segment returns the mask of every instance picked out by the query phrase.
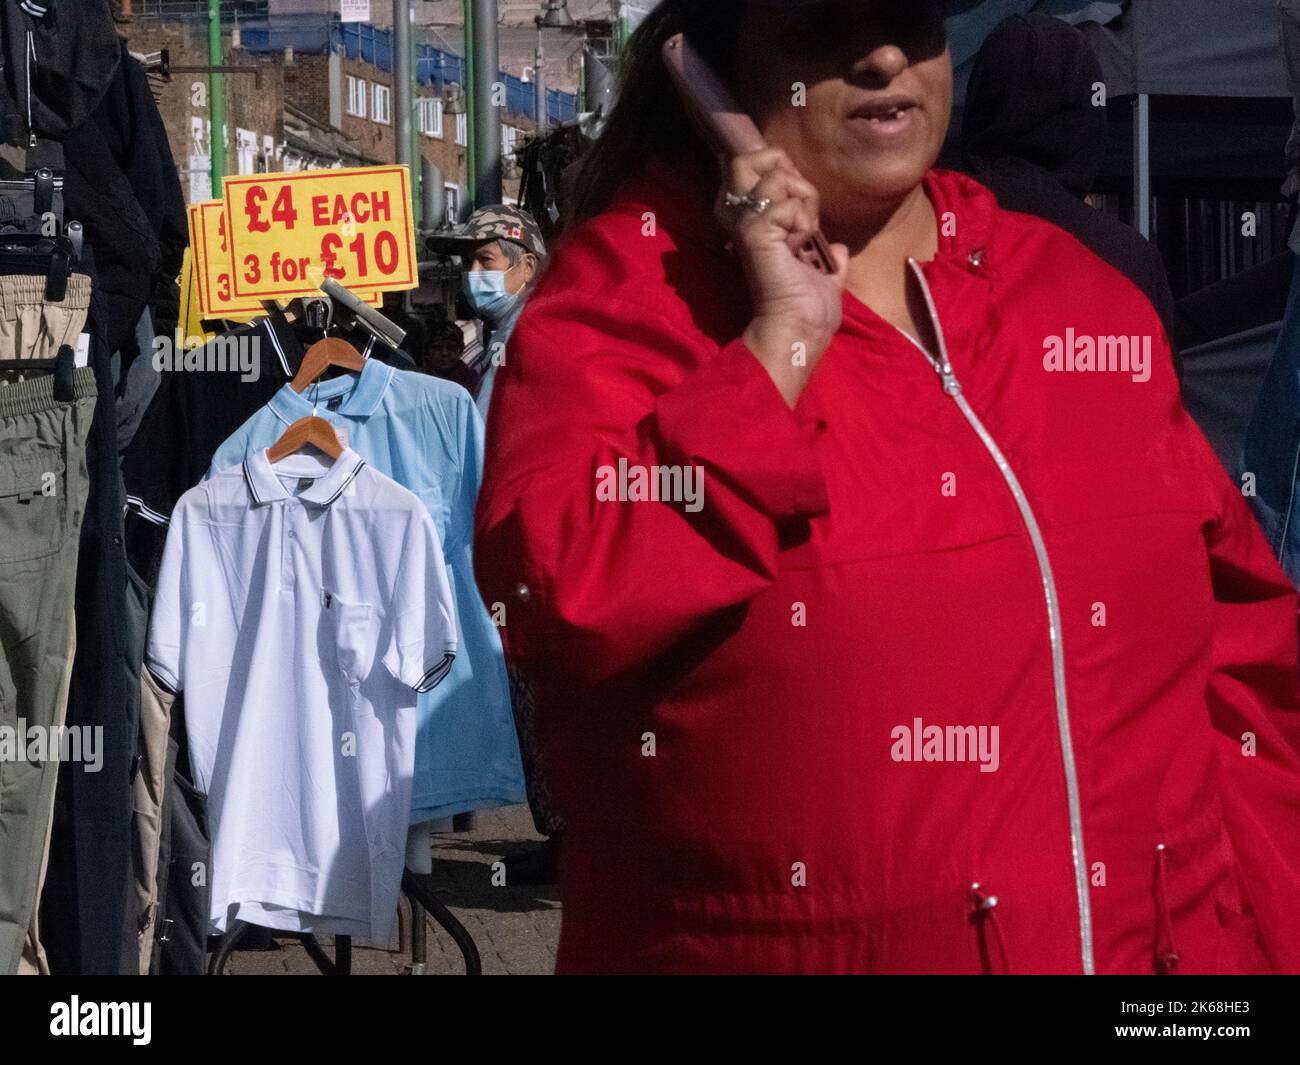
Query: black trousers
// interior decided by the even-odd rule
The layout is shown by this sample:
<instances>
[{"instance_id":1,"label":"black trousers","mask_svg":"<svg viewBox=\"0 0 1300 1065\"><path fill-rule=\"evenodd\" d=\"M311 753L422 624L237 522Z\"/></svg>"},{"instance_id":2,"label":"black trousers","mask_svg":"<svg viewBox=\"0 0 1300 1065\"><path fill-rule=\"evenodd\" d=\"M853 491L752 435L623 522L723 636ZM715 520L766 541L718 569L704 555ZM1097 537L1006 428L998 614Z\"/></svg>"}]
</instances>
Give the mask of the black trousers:
<instances>
[{"instance_id":1,"label":"black trousers","mask_svg":"<svg viewBox=\"0 0 1300 1065\"><path fill-rule=\"evenodd\" d=\"M116 406L102 295L94 293L87 327L91 334L90 356L99 393L87 448L89 497L82 529L75 604L77 644L66 723L103 728L103 761L99 772L90 773L79 763L59 774L47 877L41 905L41 933L53 974L115 974L137 968L136 914L131 913L132 777L138 727L139 672L142 662L146 621L141 610L129 605L123 522L123 499L117 449Z\"/></svg>"}]
</instances>

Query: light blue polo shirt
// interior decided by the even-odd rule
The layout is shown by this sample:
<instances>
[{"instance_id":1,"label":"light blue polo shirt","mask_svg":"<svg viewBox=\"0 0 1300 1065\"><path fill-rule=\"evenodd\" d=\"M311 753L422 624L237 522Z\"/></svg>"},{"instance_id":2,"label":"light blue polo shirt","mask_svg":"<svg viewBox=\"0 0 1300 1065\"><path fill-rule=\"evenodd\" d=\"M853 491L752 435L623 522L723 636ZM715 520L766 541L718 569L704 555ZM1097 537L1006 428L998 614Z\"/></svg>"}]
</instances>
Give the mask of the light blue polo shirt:
<instances>
[{"instance_id":1,"label":"light blue polo shirt","mask_svg":"<svg viewBox=\"0 0 1300 1065\"><path fill-rule=\"evenodd\" d=\"M330 379L296 394L287 384L218 449L208 472L209 478L276 442L290 423L314 412L344 430L347 444L376 469L417 495L430 512L439 533L456 604L459 652L447 677L431 692L420 695L411 824L458 813L527 801L500 636L475 585L472 562L473 514L483 470L484 425L470 394L459 385L423 374L400 370L369 358L360 374Z\"/></svg>"}]
</instances>

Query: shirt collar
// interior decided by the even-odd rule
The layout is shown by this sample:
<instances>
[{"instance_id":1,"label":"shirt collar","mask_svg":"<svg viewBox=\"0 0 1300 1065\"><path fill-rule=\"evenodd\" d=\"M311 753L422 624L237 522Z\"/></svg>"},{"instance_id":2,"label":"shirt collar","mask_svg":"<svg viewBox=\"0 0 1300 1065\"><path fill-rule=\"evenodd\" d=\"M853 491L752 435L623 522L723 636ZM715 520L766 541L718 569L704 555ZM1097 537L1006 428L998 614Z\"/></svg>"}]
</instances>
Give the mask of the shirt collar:
<instances>
[{"instance_id":1,"label":"shirt collar","mask_svg":"<svg viewBox=\"0 0 1300 1065\"><path fill-rule=\"evenodd\" d=\"M288 384L283 385L271 399L269 406L279 419L287 424L314 413L324 417L334 413L360 418L369 416L377 410L395 373L394 368L373 358L367 358L359 376L348 375L309 385L300 395ZM333 410L325 408L328 401L342 396L341 404Z\"/></svg>"},{"instance_id":2,"label":"shirt collar","mask_svg":"<svg viewBox=\"0 0 1300 1065\"><path fill-rule=\"evenodd\" d=\"M246 482L253 505L262 505L294 498L324 507L336 501L353 481L365 464L357 452L346 447L341 456L328 466L320 459L305 454L291 455L273 467L267 457L267 449L258 450L246 458L243 467ZM294 477L312 477L314 482L304 491L293 497L280 480L283 475Z\"/></svg>"}]
</instances>

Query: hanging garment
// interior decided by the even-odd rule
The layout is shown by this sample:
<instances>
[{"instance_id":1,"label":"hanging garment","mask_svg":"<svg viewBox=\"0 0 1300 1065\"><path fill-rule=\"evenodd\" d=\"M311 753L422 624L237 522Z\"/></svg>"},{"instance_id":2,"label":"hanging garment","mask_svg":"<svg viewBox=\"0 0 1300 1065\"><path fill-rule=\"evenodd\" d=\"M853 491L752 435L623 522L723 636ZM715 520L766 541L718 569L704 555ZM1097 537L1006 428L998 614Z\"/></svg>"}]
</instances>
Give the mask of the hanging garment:
<instances>
[{"instance_id":1,"label":"hanging garment","mask_svg":"<svg viewBox=\"0 0 1300 1065\"><path fill-rule=\"evenodd\" d=\"M220 444L273 396L298 369L306 349L293 328L281 317L266 317L237 327L200 348L182 353L175 362L160 369L152 397L121 461L127 496L127 543L134 568L152 585L156 581L170 513L180 496L202 478ZM164 793L155 915L156 941L152 970L167 973L194 973L202 971L208 899L207 885L192 876L194 865L206 865L209 858L204 796L194 787L184 743L183 713L175 713ZM376 341L365 346L370 357L404 366L412 365L405 352ZM134 882L147 884L153 874L148 868L135 868Z\"/></svg>"},{"instance_id":2,"label":"hanging garment","mask_svg":"<svg viewBox=\"0 0 1300 1065\"><path fill-rule=\"evenodd\" d=\"M937 217L953 214L931 260L910 269L940 346L934 358L847 291L842 323L792 411L741 337L753 313L743 272L712 212L716 176L656 162L627 183L610 210L566 234L519 322L494 395L474 557L485 600L508 602L507 647L540 689L537 715L549 783L565 822L559 971L982 972L979 946L994 897L1009 967L1018 972L1152 973L1164 912L1185 972L1300 971L1300 704L1297 696L1296 597L1228 476L1181 405L1160 321L1143 292L1057 227L999 207L989 191L966 177L936 170L923 184ZM1116 334L1137 334L1124 370ZM1086 339L1112 347L1100 370ZM639 236L644 211L658 219L656 236Z\"/></svg>"},{"instance_id":3,"label":"hanging garment","mask_svg":"<svg viewBox=\"0 0 1300 1065\"><path fill-rule=\"evenodd\" d=\"M194 783L184 726L183 699L172 702L164 780L156 889L158 900L150 973L164 975L201 975L205 968L210 891L208 878L197 874L211 868L211 847L204 798Z\"/></svg>"},{"instance_id":4,"label":"hanging garment","mask_svg":"<svg viewBox=\"0 0 1300 1065\"><path fill-rule=\"evenodd\" d=\"M130 57L125 42L119 42L122 58L93 116L63 136L65 205L68 216L83 222L87 244L94 250L99 269L99 285L108 302L108 341L113 352L129 348L136 322L151 298L166 292L169 301L188 236L180 185L158 112L139 63Z\"/></svg>"},{"instance_id":5,"label":"hanging garment","mask_svg":"<svg viewBox=\"0 0 1300 1065\"><path fill-rule=\"evenodd\" d=\"M148 76L142 64L130 54L128 42L122 38L120 66L91 121L103 131L114 159L118 161L157 241L160 254L149 305L156 310L160 300L168 303L160 331L169 336L176 323L179 294L174 283L182 268L184 250L188 244L188 224L187 207L161 115L150 88Z\"/></svg>"},{"instance_id":6,"label":"hanging garment","mask_svg":"<svg viewBox=\"0 0 1300 1065\"><path fill-rule=\"evenodd\" d=\"M132 781L134 804L132 881L135 898L133 909L138 916L136 928L139 947L138 972L143 976L150 971L160 915L159 869L163 835L164 798L167 784L167 764L171 718L175 697L160 686L147 669L142 669L140 680L139 718L140 726L138 750ZM132 573L133 583L148 601L148 590L140 579Z\"/></svg>"},{"instance_id":7,"label":"hanging garment","mask_svg":"<svg viewBox=\"0 0 1300 1065\"><path fill-rule=\"evenodd\" d=\"M473 513L483 465L483 426L469 394L460 386L423 374L401 371L369 358L360 374L324 381L299 394L286 384L214 454L210 477L274 442L288 424L314 411L346 434L347 442L375 468L418 495L432 516L442 542L455 596L461 650L445 683L421 699L411 823L525 801L523 773L511 712L509 689L498 630L473 581L471 536Z\"/></svg>"},{"instance_id":8,"label":"hanging garment","mask_svg":"<svg viewBox=\"0 0 1300 1065\"><path fill-rule=\"evenodd\" d=\"M0 383L0 842L0 975L15 974L33 921L44 872L56 782L64 752L63 737L76 738L76 751L88 754L77 734L64 732L74 636L73 605L82 519L88 495L86 446L96 402L95 376L89 368L70 370L71 391L56 399L56 373ZM45 968L43 950L34 942L28 950L36 969Z\"/></svg>"},{"instance_id":9,"label":"hanging garment","mask_svg":"<svg viewBox=\"0 0 1300 1065\"><path fill-rule=\"evenodd\" d=\"M454 609L437 530L418 499L347 449L334 463L300 453L272 466L263 450L185 494L172 515L150 630L148 668L166 689L185 694L185 717L196 784L207 795L212 837L210 930L222 933L234 917L270 928L351 935L386 944L397 906L410 803L417 693L430 690L446 675L457 652Z\"/></svg>"},{"instance_id":10,"label":"hanging garment","mask_svg":"<svg viewBox=\"0 0 1300 1065\"><path fill-rule=\"evenodd\" d=\"M162 526L179 497L203 478L216 451L243 423L263 408L299 368L306 348L290 324L280 317L265 317L237 327L197 349L181 352L162 368L156 390L122 459L123 475L129 498L137 512L145 513ZM375 341L366 348L367 356L404 367L413 365L405 352Z\"/></svg>"},{"instance_id":11,"label":"hanging garment","mask_svg":"<svg viewBox=\"0 0 1300 1065\"><path fill-rule=\"evenodd\" d=\"M64 217L63 213L62 178L49 169L39 175L29 175L26 170L27 151L5 146L7 150L21 155L24 165L22 169L14 167L16 174L10 178L0 177L0 233L9 232L48 233L49 222L54 221L62 232ZM6 173L6 161L0 153L0 174Z\"/></svg>"},{"instance_id":12,"label":"hanging garment","mask_svg":"<svg viewBox=\"0 0 1300 1065\"><path fill-rule=\"evenodd\" d=\"M0 359L53 359L61 346L78 347L89 309L91 286L90 278L82 274L74 274L68 278L65 294L61 300L46 299L47 279L40 275L0 275Z\"/></svg>"},{"instance_id":13,"label":"hanging garment","mask_svg":"<svg viewBox=\"0 0 1300 1065\"><path fill-rule=\"evenodd\" d=\"M105 308L101 292L93 288L86 329L90 336L88 352L97 394L86 452L89 494L81 530L75 605L77 652L73 665L67 723L100 731L103 763L96 773L77 763L59 774L47 880L41 903L43 937L53 973L114 975L134 968L136 914L129 911L132 805L131 776L135 753L142 618L128 594L128 568L124 544L123 503L116 445L116 413L111 360L104 333ZM95 276L88 248L77 268Z\"/></svg>"},{"instance_id":14,"label":"hanging garment","mask_svg":"<svg viewBox=\"0 0 1300 1065\"><path fill-rule=\"evenodd\" d=\"M26 5L20 0L1 0L0 5L0 41L3 45L0 86L0 141L25 144L32 133L60 140L67 132L84 124L102 99L118 67L120 56L119 40L108 0L83 0L55 5Z\"/></svg>"}]
</instances>

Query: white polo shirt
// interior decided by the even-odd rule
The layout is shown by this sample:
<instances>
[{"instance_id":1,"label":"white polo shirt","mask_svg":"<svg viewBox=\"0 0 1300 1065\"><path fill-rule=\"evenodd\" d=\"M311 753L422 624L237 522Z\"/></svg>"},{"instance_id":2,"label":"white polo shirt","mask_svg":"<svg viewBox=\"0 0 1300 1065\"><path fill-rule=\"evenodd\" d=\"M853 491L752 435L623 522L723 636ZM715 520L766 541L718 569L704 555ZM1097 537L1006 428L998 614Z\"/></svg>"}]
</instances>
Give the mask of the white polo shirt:
<instances>
[{"instance_id":1,"label":"white polo shirt","mask_svg":"<svg viewBox=\"0 0 1300 1065\"><path fill-rule=\"evenodd\" d=\"M220 933L234 916L271 928L346 934L386 944L400 889L413 777L417 692L429 690L447 673L456 650L454 605L436 528L421 500L347 450L337 461L298 453L272 466L262 451L184 494L171 519L151 621L147 666L160 681L183 696L194 782L207 796L212 845L211 928Z\"/></svg>"}]
</instances>

